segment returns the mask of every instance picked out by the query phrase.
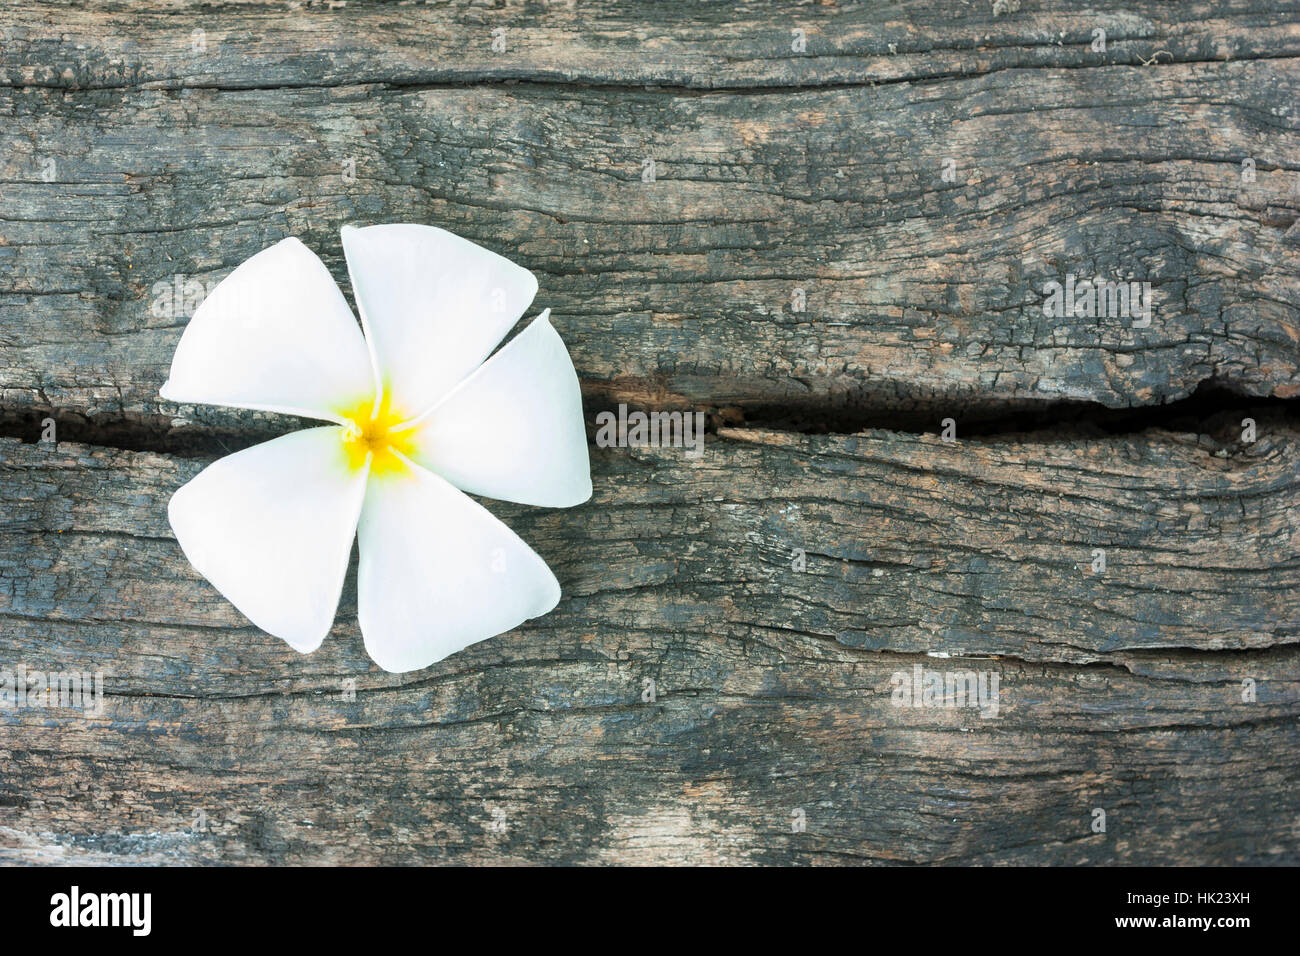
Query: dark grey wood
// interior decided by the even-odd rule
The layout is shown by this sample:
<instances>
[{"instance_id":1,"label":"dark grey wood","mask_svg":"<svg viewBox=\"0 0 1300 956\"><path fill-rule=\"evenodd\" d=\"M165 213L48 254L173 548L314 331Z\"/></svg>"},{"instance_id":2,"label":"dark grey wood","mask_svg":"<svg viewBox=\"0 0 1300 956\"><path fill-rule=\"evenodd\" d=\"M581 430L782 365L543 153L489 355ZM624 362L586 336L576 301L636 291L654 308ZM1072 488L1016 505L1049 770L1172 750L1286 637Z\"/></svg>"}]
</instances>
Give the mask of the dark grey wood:
<instances>
[{"instance_id":1,"label":"dark grey wood","mask_svg":"<svg viewBox=\"0 0 1300 956\"><path fill-rule=\"evenodd\" d=\"M8 406L169 433L174 425L235 431L254 425L248 415L164 405L157 396L190 305L166 290L176 276L210 286L246 257L287 235L300 235L344 278L337 229L345 223L408 219L443 225L519 260L540 275L537 309L551 307L594 404L795 410L809 418L883 411L934 419L1071 400L1125 407L1180 399L1207 382L1255 395L1289 398L1297 394L1297 299L1300 136L1286 106L1299 93L1293 60L1034 71L916 84L704 95L555 86L134 91L0 90L0 186L6 217L0 255L0 392ZM1125 318L1044 317L1046 284L1073 275L1127 275L1152 283L1156 311L1147 329ZM1256 161L1256 182L1241 183L1243 157ZM656 182L642 183L642 162L656 160ZM946 160L954 160L958 182L941 181ZM356 160L356 182L344 182L343 162ZM794 312L795 289L804 289L806 312Z\"/></svg>"},{"instance_id":2,"label":"dark grey wood","mask_svg":"<svg viewBox=\"0 0 1300 956\"><path fill-rule=\"evenodd\" d=\"M880 84L984 74L1011 69L1053 67L1084 69L1112 63L1136 66L1293 56L1300 51L1300 6L1293 0L1193 0L1172 4L1155 0L1099 0L1084 9L1069 0L963 0L942 4L927 0L696 3L689 0L560 0L540 7L511 3L490 6L468 0L328 3L253 0L215 7L200 0L154 0L93 7L65 0L7 3L0 11L0 77L7 85L67 89L166 87L256 88L358 84L498 83L521 80L565 85L652 86L705 90ZM1106 50L1093 49L1099 27L1106 32ZM806 34L802 52L796 52L796 28Z\"/></svg>"},{"instance_id":3,"label":"dark grey wood","mask_svg":"<svg viewBox=\"0 0 1300 956\"><path fill-rule=\"evenodd\" d=\"M1300 863L1300 425L1300 131L1298 3L1014 2L435 4L0 3L0 667L104 673L104 712L0 707L0 863ZM165 520L169 495L215 456L295 426L271 415L165 404L156 396L192 303L160 293L176 277L208 287L266 244L297 234L343 279L339 226L383 220L440 224L527 265L571 350L591 415L617 404L709 411L706 452L593 448L594 499L566 512L488 504L552 564L566 595L555 612L413 675L384 674L364 654L350 576L331 637L307 657L251 626L186 563ZM1044 284L1068 275L1126 274L1154 285L1154 321L1043 316ZM893 679L916 669L998 678L997 717L971 707L896 707ZM26 444L49 415L64 441ZM956 418L956 443L937 437L942 417ZM1158 408L1196 393L1179 417Z\"/></svg>"},{"instance_id":4,"label":"dark grey wood","mask_svg":"<svg viewBox=\"0 0 1300 956\"><path fill-rule=\"evenodd\" d=\"M8 653L31 668L105 670L107 702L103 717L36 709L5 713L2 855L15 860L253 861L994 862L1265 862L1294 858L1300 697L1295 494L1300 434L1266 429L1258 442L1220 457L1188 436L1156 433L1107 441L956 444L889 433L819 437L727 429L696 463L668 449L597 452L593 502L560 512L494 506L555 568L567 595L556 612L414 675L383 675L364 656L349 584L333 634L319 652L303 657L249 625L186 564L165 523L166 498L204 462L78 446L0 445L6 518L0 528L0 628ZM894 706L891 678L914 668L998 674L1000 713ZM1091 545L1107 546L1107 573L1090 573ZM190 828L196 809L221 822L213 833ZM1108 811L1107 833L1091 832L1095 807ZM792 832L794 811L804 810L808 830Z\"/></svg>"}]
</instances>

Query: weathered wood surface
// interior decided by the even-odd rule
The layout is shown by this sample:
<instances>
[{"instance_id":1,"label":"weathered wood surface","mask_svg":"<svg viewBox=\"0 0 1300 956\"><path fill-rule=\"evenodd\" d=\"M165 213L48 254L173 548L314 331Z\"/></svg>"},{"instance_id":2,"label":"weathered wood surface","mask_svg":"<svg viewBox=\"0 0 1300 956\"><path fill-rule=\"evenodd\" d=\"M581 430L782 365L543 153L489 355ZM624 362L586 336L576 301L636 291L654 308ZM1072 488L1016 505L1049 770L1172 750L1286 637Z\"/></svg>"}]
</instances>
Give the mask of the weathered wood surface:
<instances>
[{"instance_id":1,"label":"weathered wood surface","mask_svg":"<svg viewBox=\"0 0 1300 956\"><path fill-rule=\"evenodd\" d=\"M599 451L593 501L576 509L552 511L492 505L554 567L569 600L539 625L569 633L613 633L621 625L781 631L873 650L1015 656L1028 660L1088 663L1132 650L1250 650L1300 642L1300 436L1292 426L1263 425L1258 442L1215 449L1195 444L1194 436L1148 435L1076 442L946 444L937 438L884 432L819 437L727 428L697 464L675 449ZM247 622L190 569L172 541L165 506L172 492L201 469L202 461L50 450L5 440L3 548L6 589L0 611L20 618L160 626L239 627ZM1092 572L1095 547L1106 550L1106 572Z\"/></svg>"},{"instance_id":2,"label":"weathered wood surface","mask_svg":"<svg viewBox=\"0 0 1300 956\"><path fill-rule=\"evenodd\" d=\"M2 445L6 518L0 528L0 623L7 651L32 668L106 670L107 703L102 718L39 709L1 713L0 856L13 860L170 861L1125 862L1294 860L1300 833L1295 747L1300 741L1300 619L1294 506L1300 436L1290 428L1221 459L1186 436L1156 433L1101 442L956 445L886 433L811 438L747 430L725 431L698 463L662 449L597 453L593 502L566 512L497 508L555 567L567 596L557 612L415 675L387 676L368 663L355 623L355 590L349 585L333 635L306 658L249 626L185 564L164 520L166 498L204 463L79 446ZM891 674L915 666L995 671L1001 711L906 709L891 704ZM1079 567L1096 541L1110 546L1108 573L1094 576ZM1245 555L1232 543L1252 535L1272 551ZM940 660L921 652L957 653L956 641L978 658ZM806 546L807 571L792 571L790 549ZM1107 833L1090 831L1094 808L1107 810ZM808 830L792 833L791 813L803 809ZM1245 679L1256 681L1257 701L1240 699ZM344 700L342 680L357 679L356 701ZM656 682L656 701L644 701L645 679ZM216 823L195 833L196 810Z\"/></svg>"},{"instance_id":3,"label":"weathered wood surface","mask_svg":"<svg viewBox=\"0 0 1300 956\"><path fill-rule=\"evenodd\" d=\"M144 73L133 69L127 90L85 89L104 71L89 33L122 38L111 15L61 7L49 24L11 28L6 57L53 63L53 33L85 82L0 89L0 197L0 387L7 409L49 410L168 433L175 425L238 430L255 425L249 414L161 405L157 396L188 308L155 290L176 276L210 285L252 253L288 234L301 235L343 279L338 226L401 217L445 225L518 259L543 277L538 307L551 306L594 401L771 411L796 408L813 420L829 412L914 411L918 428L959 407L969 416L1071 398L1124 407L1181 398L1208 381L1255 395L1294 396L1300 388L1300 230L1297 25L1283 6L1266 28L1248 11L1202 26L1182 10L1157 35L1193 30L1195 51L1216 36L1226 59L1129 66L1122 47L1073 63L1067 46L1042 46L1052 67L1033 71L953 63L914 82L816 87L818 76L790 76L815 55L769 67L782 89L701 94L545 83L412 87L382 83L352 62L349 82L307 55L282 61L302 79L315 61L324 88L285 89L295 78L276 74L252 89L139 89L141 83L203 84L188 52L158 53L177 39L160 30L139 30ZM1120 318L1045 318L1043 286L1068 275L1127 275L1153 283L1156 313L1149 329ZM369 58L400 63L404 32L383 27L404 11L351 9L330 14L242 14L290 30L331 30ZM208 46L220 82L247 86L285 40L234 22ZM752 64L750 41L691 26L705 61L725 77L717 46ZM627 69L674 83L672 70L624 53L628 67L595 77L603 84L628 83ZM1040 50L1039 13L1024 22L996 17L997 31L1029 38L1017 50ZM872 33L883 11L868 7L859 32ZM974 33L951 55L977 58ZM653 158L657 181L642 183L643 160ZM534 76L497 63L493 77ZM1242 182L1244 158L1256 162L1256 181ZM793 312L794 289L805 290L807 312ZM343 182L342 163L356 160L356 182ZM946 160L956 161L956 182L941 179ZM13 82L35 82L22 68L10 68Z\"/></svg>"},{"instance_id":4,"label":"weathered wood surface","mask_svg":"<svg viewBox=\"0 0 1300 956\"><path fill-rule=\"evenodd\" d=\"M0 81L8 85L65 89L160 87L254 88L359 84L483 83L507 80L628 86L648 85L703 89L823 86L939 79L1029 67L1087 68L1106 62L1133 65L1293 56L1300 52L1300 5L1294 1L1096 2L1083 9L1068 0L998 3L993 0L959 0L946 4L917 0L823 3L588 0L548 3L543 17L535 4L519 0L483 4L466 0L385 3L260 0L214 6L201 0L148 0L116 5L42 1L1 7ZM1097 27L1107 31L1106 57L1091 49ZM803 53L791 48L796 27L807 35ZM493 49L493 30L504 30L505 50Z\"/></svg>"},{"instance_id":5,"label":"weathered wood surface","mask_svg":"<svg viewBox=\"0 0 1300 956\"><path fill-rule=\"evenodd\" d=\"M10 3L0 5L0 668L105 671L106 713L0 709L0 862L1300 863L1300 429L1294 411L1300 388L1300 3L1020 2L777 4L393 4ZM344 280L339 226L399 219L447 226L530 267L574 357L591 413L617 403L714 411L706 453L593 448L594 500L577 510L545 511L489 504L554 567L566 594L556 612L414 675L385 675L363 653L350 577L333 635L309 657L252 627L185 563L165 520L167 497L214 456L294 426L270 415L164 404L156 397L193 300L158 309L160 281L212 283L266 244L297 234ZM1127 274L1155 285L1153 323L1042 316L1043 284L1067 275ZM1000 711L894 707L891 676L917 667L998 675ZM1191 409L1206 421L1169 423L1155 407L1209 386ZM1152 408L1136 420L1114 435L1102 408ZM57 419L62 444L27 445L45 414ZM958 419L958 443L927 436L945 415ZM1257 418L1258 441L1240 441L1245 416ZM791 51L791 29L806 30L807 52Z\"/></svg>"}]
</instances>

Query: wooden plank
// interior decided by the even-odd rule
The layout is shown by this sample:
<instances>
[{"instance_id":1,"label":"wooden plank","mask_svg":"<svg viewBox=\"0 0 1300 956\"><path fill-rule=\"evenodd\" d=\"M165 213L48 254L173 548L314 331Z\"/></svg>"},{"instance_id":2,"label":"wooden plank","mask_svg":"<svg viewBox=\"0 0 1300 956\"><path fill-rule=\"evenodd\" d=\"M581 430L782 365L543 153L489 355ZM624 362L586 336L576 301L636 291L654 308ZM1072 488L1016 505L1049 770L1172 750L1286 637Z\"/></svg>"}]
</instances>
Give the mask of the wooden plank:
<instances>
[{"instance_id":1,"label":"wooden plank","mask_svg":"<svg viewBox=\"0 0 1300 956\"><path fill-rule=\"evenodd\" d=\"M868 410L930 423L958 409L967 417L1071 399L1122 407L1174 400L1209 382L1253 395L1292 398L1300 387L1299 172L1300 133L1285 107L1298 93L1294 58L1034 72L1032 84L1015 71L928 83L797 91L697 94L553 87L269 89L245 91L0 91L0 196L0 398L11 416L24 409L171 434L173 426L245 433L260 421L245 413L164 405L156 396L193 300L174 294L174 277L210 286L250 254L289 234L302 236L342 279L339 225L402 218L446 226L521 261L541 277L538 305L553 308L592 404L794 410L811 420ZM1125 318L1044 317L1045 289L1068 275L1128 275L1152 283L1156 314L1147 329ZM1257 182L1241 183L1242 157L1256 159ZM656 158L657 181L641 182L643 159ZM958 183L941 182L946 159L957 161ZM356 159L357 181L343 182L342 162ZM807 312L794 311L794 289L806 290Z\"/></svg>"},{"instance_id":2,"label":"wooden plank","mask_svg":"<svg viewBox=\"0 0 1300 956\"><path fill-rule=\"evenodd\" d=\"M957 443L885 432L817 437L727 428L698 462L672 449L596 450L595 496L579 509L549 511L492 504L552 564L571 600L547 618L547 627L612 630L617 622L648 627L680 617L698 631L776 629L875 650L1010 656L1087 664L1129 650L1260 649L1300 641L1300 447L1293 424L1263 423L1256 443L1206 447L1191 437L1156 432L1097 441ZM241 627L247 622L190 569L171 538L164 505L174 489L198 471L203 462L71 446L69 452L5 440L4 591L0 612L26 618L210 628ZM1092 572L1097 547L1105 550L1105 573ZM342 633L356 636L347 614L340 615Z\"/></svg>"},{"instance_id":3,"label":"wooden plank","mask_svg":"<svg viewBox=\"0 0 1300 956\"><path fill-rule=\"evenodd\" d=\"M104 674L103 713L48 706L0 707L0 862L189 863L1293 863L1300 859L1300 424L1300 166L1300 2L1012 1L685 4L680 2L493 3L299 5L152 0L111 6L0 1L0 501L0 668ZM594 500L567 512L488 504L550 562L566 594L555 612L413 675L379 672L361 646L351 572L332 635L307 657L245 622L184 560L166 522L167 498L218 453L292 428L283 418L157 400L178 337L202 291L270 242L298 235L344 280L338 226L399 219L444 225L532 268L577 364L590 414L618 403L715 411L702 459L669 449L593 449ZM1155 288L1153 322L1043 315L1046 283L1071 275L1146 279ZM897 697L919 671L998 687L985 706L911 706ZM1242 395L1232 411L1200 391L1191 433L1154 407L1205 386ZM44 417L96 444L22 444ZM1098 409L1144 408L1141 432ZM924 434L946 416L957 418L957 443ZM1242 415L1257 418L1257 441L1242 441Z\"/></svg>"},{"instance_id":4,"label":"wooden plank","mask_svg":"<svg viewBox=\"0 0 1300 956\"><path fill-rule=\"evenodd\" d=\"M368 663L355 624L355 588L349 583L334 632L319 652L303 657L247 624L187 566L165 523L165 499L204 462L85 446L0 443L0 669L105 672L105 713L0 708L0 859L12 861L179 862L771 862L1259 863L1297 858L1300 772L1291 756L1300 740L1297 488L1300 433L1265 422L1259 442L1218 455L1191 436L1155 433L1091 442L956 443L884 433L818 437L729 429L696 462L668 449L597 450L592 504L556 512L494 506L555 568L567 595L555 613L413 675L386 675ZM895 675L917 668L998 675L998 711L895 706ZM1086 571L1095 544L1109 549L1105 575ZM792 547L806 548L807 570L792 570ZM1092 832L1095 808L1107 811L1107 832Z\"/></svg>"},{"instance_id":5,"label":"wooden plank","mask_svg":"<svg viewBox=\"0 0 1300 956\"><path fill-rule=\"evenodd\" d=\"M1083 9L1068 0L1003 3L967 0L941 5L925 0L878 0L817 5L770 2L703 4L674 0L597 0L546 4L544 16L533 3L511 0L486 6L467 0L421 3L287 5L279 0L258 0L215 8L199 0L148 0L105 9L50 1L0 4L0 84L74 89L155 86L235 88L370 83L476 83L518 80L565 84L654 85L702 89L844 85L967 76L1009 69L1230 60L1300 54L1300 6L1293 0L1258 4L1197 0L1172 5L1155 0L1098 0ZM1094 49L1097 28L1105 31L1105 50Z\"/></svg>"},{"instance_id":6,"label":"wooden plank","mask_svg":"<svg viewBox=\"0 0 1300 956\"><path fill-rule=\"evenodd\" d=\"M562 660L545 647L502 661L473 654L451 669L397 688L360 682L355 701L344 700L337 675L295 679L293 690L213 697L207 683L198 697L171 699L112 683L102 718L29 711L1 715L0 860L30 862L412 863L421 862L819 863L1218 864L1288 862L1297 858L1296 650L1218 677L1188 682L1136 677L1120 667L1078 672L1058 665L948 661L943 666L994 668L1005 707L994 721L958 711L912 711L890 705L891 674L916 662L838 650L841 659L810 661L784 642L756 643L719 636L691 641L629 627L615 644L567 643ZM1242 673L1254 674L1263 697L1251 705L1238 700ZM661 688L655 702L640 699L648 676ZM1099 808L1107 813L1105 834L1090 830ZM807 830L793 832L800 810Z\"/></svg>"}]
</instances>

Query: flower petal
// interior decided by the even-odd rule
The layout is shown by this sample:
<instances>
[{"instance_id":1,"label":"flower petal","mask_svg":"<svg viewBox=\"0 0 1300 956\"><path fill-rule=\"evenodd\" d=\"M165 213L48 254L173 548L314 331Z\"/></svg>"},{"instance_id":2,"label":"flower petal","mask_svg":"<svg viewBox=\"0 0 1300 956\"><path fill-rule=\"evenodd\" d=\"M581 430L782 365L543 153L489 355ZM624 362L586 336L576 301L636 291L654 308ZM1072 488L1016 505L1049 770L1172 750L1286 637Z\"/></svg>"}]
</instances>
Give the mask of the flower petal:
<instances>
[{"instance_id":1,"label":"flower petal","mask_svg":"<svg viewBox=\"0 0 1300 956\"><path fill-rule=\"evenodd\" d=\"M502 500L547 507L569 507L589 500L592 492L589 456L578 377L561 337L550 324L548 309L426 414L412 431L413 458L466 492Z\"/></svg>"},{"instance_id":2,"label":"flower petal","mask_svg":"<svg viewBox=\"0 0 1300 956\"><path fill-rule=\"evenodd\" d=\"M342 229L342 239L357 302L379 381L394 394L394 403L411 414L421 413L457 385L489 355L536 295L537 281L527 270L486 249L442 229L414 224L394 224Z\"/></svg>"},{"instance_id":3,"label":"flower petal","mask_svg":"<svg viewBox=\"0 0 1300 956\"><path fill-rule=\"evenodd\" d=\"M167 401L251 408L338 421L338 409L372 394L372 377L364 338L346 302L322 261L296 238L288 238L244 261L207 296L188 324L175 353L169 379L159 392Z\"/></svg>"},{"instance_id":4,"label":"flower petal","mask_svg":"<svg viewBox=\"0 0 1300 956\"><path fill-rule=\"evenodd\" d=\"M543 560L503 523L440 477L411 462L408 472L370 481L358 529L359 546L358 603L360 626L368 653L379 666L392 673L425 668L464 647L514 628L525 620L547 613L559 602L560 586Z\"/></svg>"},{"instance_id":5,"label":"flower petal","mask_svg":"<svg viewBox=\"0 0 1300 956\"><path fill-rule=\"evenodd\" d=\"M343 449L343 429L326 426L296 432L230 455L215 462L175 493L169 505L169 521L187 558L201 574L256 625L306 654L319 647L333 622L365 493L367 469L349 469Z\"/></svg>"}]
</instances>

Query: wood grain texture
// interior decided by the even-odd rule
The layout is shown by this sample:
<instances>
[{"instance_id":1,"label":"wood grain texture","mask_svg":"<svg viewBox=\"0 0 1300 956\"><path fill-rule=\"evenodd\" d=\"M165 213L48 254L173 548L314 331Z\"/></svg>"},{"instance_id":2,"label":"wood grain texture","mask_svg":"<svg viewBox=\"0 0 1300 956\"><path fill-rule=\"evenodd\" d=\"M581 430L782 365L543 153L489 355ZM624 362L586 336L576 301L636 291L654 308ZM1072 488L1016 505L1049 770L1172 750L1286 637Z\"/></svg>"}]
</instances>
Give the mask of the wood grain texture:
<instances>
[{"instance_id":1,"label":"wood grain texture","mask_svg":"<svg viewBox=\"0 0 1300 956\"><path fill-rule=\"evenodd\" d=\"M915 412L927 418L1072 400L1124 407L1179 399L1207 381L1253 395L1297 395L1300 289L1300 181L1296 59L1048 69L922 83L709 94L542 85L411 88L361 84L322 89L80 90L25 88L0 92L0 190L5 208L0 250L0 391L8 408L57 409L65 417L153 428L245 429L256 422L251 414L163 405L156 396L191 304L156 289L178 277L210 286L248 256L287 235L300 235L344 279L337 229L345 223L409 219L446 226L522 262L540 276L538 307L551 307L594 404L800 409L812 419L838 409ZM1045 318L1044 285L1067 276L1126 275L1152 282L1156 316L1146 329L1125 318ZM1256 182L1241 182L1242 158L1256 160ZM656 182L641 182L644 159L656 159ZM958 163L955 184L940 178L947 158ZM356 182L343 182L343 160L356 160ZM806 291L807 312L793 311L794 289Z\"/></svg>"},{"instance_id":2,"label":"wood grain texture","mask_svg":"<svg viewBox=\"0 0 1300 956\"><path fill-rule=\"evenodd\" d=\"M321 651L303 658L248 624L186 564L165 523L166 498L204 463L78 446L0 445L6 517L0 529L0 631L4 648L30 668L105 670L108 702L102 718L34 709L5 712L2 855L12 860L704 862L1262 862L1295 857L1300 802L1293 751L1300 738L1300 629L1295 494L1300 463L1300 434L1280 431L1222 458L1187 436L1155 433L1095 443L955 444L883 433L815 438L731 429L697 463L667 450L599 451L591 504L560 512L494 506L556 569L567 596L554 613L415 675L387 676L368 663L355 624L355 587L349 582L334 631ZM1001 713L896 707L890 677L915 666L999 674ZM1091 545L1108 547L1108 572L1090 574ZM1107 835L1090 832L1093 807L1111 808ZM195 809L222 822L214 833L191 829ZM796 808L812 822L804 834L790 831ZM1257 701L1239 699L1244 679L1257 681ZM805 547L807 570L793 571L792 548ZM342 699L346 677L358 681L355 702ZM656 681L656 702L642 701L646 678Z\"/></svg>"},{"instance_id":3,"label":"wood grain texture","mask_svg":"<svg viewBox=\"0 0 1300 956\"><path fill-rule=\"evenodd\" d=\"M597 449L593 500L577 509L550 511L491 504L553 566L570 601L544 620L576 632L678 619L693 629L785 629L872 650L1018 656L1028 660L1088 663L1130 650L1250 650L1300 642L1300 445L1292 427L1264 425L1258 442L1215 449L1197 444L1194 436L1160 435L1063 442L945 444L937 438L883 432L819 437L727 428L698 463L671 449ZM67 453L5 440L5 542L8 555L0 612L25 618L85 619L149 626L241 627L245 619L190 568L171 540L165 502L204 462L86 450ZM1093 548L1106 549L1106 573L1092 573ZM801 550L806 571L791 570Z\"/></svg>"},{"instance_id":4,"label":"wood grain texture","mask_svg":"<svg viewBox=\"0 0 1300 956\"><path fill-rule=\"evenodd\" d=\"M1 5L0 81L8 85L79 89L162 87L254 88L389 83L477 83L519 80L571 85L660 86L705 89L829 86L939 79L1034 67L1087 68L1102 62L1132 65L1292 56L1300 52L1300 6L1295 0L1163 3L1158 0L1100 0L1083 9L1068 0L1038 0L1001 11L993 0L871 0L867 2L627 2L623 0L563 0L540 7L525 0L345 3L257 0L214 6L201 0L157 0L87 7L69 0L15 3ZM1106 57L1091 49L1097 28L1106 30ZM793 50L795 28L806 33L803 52ZM493 48L493 30L504 30L505 50Z\"/></svg>"},{"instance_id":5,"label":"wood grain texture","mask_svg":"<svg viewBox=\"0 0 1300 956\"><path fill-rule=\"evenodd\" d=\"M1300 3L979 2L755 3L199 3L184 0L98 5L0 2L0 669L104 672L105 712L0 707L0 863L376 863L1251 864L1300 863L1300 424L1293 413L1300 390ZM196 296L257 250L298 235L344 280L338 227L386 220L440 224L533 269L580 374L589 416L616 403L714 412L702 459L669 449L592 449L594 499L570 511L487 504L549 562L565 592L555 612L414 674L388 675L368 661L356 623L355 566L326 644L305 657L251 625L186 563L165 519L168 497L217 454L293 428L293 421L257 413L165 404L156 396ZM1128 275L1154 284L1154 322L1043 316L1043 284L1069 275ZM998 678L998 709L897 706L894 687L916 669ZM1157 409L1198 391L1203 422L1119 431L1099 408ZM19 442L43 416L97 444ZM958 442L926 434L954 415ZM1241 441L1243 416L1257 418L1257 441ZM1002 423L982 438L968 426L983 417Z\"/></svg>"}]
</instances>

